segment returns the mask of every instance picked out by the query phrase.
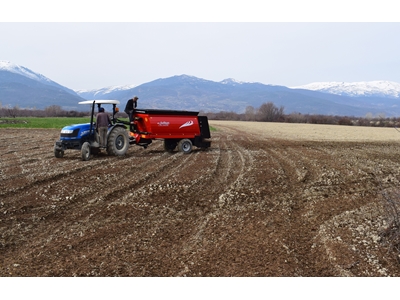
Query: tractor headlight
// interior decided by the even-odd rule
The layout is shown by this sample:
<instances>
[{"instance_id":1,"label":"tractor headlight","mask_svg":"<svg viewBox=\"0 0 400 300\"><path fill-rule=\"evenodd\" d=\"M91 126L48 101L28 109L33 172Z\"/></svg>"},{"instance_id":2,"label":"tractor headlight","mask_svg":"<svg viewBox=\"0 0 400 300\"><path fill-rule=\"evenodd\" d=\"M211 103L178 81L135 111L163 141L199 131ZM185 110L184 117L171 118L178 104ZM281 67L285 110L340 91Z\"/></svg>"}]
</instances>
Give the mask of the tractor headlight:
<instances>
[{"instance_id":1,"label":"tractor headlight","mask_svg":"<svg viewBox=\"0 0 400 300\"><path fill-rule=\"evenodd\" d=\"M62 129L61 132L61 134L72 134L73 132L73 130L69 129Z\"/></svg>"}]
</instances>

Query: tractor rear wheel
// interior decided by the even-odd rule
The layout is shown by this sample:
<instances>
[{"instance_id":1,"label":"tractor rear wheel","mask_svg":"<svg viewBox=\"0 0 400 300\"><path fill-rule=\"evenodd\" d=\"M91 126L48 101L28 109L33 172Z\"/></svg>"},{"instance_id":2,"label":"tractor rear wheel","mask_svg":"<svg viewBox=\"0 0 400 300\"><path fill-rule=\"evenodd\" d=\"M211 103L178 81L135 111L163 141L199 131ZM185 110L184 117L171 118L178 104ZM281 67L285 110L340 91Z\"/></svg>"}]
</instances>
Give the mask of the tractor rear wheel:
<instances>
[{"instance_id":1,"label":"tractor rear wheel","mask_svg":"<svg viewBox=\"0 0 400 300\"><path fill-rule=\"evenodd\" d=\"M179 141L178 146L178 150L183 153L188 154L192 151L192 143L190 139L183 139Z\"/></svg>"},{"instance_id":2,"label":"tractor rear wheel","mask_svg":"<svg viewBox=\"0 0 400 300\"><path fill-rule=\"evenodd\" d=\"M90 144L88 142L84 142L81 148L81 152L82 160L85 161L91 160L90 159Z\"/></svg>"},{"instance_id":3,"label":"tractor rear wheel","mask_svg":"<svg viewBox=\"0 0 400 300\"><path fill-rule=\"evenodd\" d=\"M177 147L178 142L176 140L170 139L165 139L164 142L164 147L165 151L169 152L173 152L176 147Z\"/></svg>"},{"instance_id":4,"label":"tractor rear wheel","mask_svg":"<svg viewBox=\"0 0 400 300\"><path fill-rule=\"evenodd\" d=\"M109 135L107 145L107 154L117 156L121 156L125 155L129 147L129 136L127 130L126 130L122 127L117 127L113 129Z\"/></svg>"}]
</instances>

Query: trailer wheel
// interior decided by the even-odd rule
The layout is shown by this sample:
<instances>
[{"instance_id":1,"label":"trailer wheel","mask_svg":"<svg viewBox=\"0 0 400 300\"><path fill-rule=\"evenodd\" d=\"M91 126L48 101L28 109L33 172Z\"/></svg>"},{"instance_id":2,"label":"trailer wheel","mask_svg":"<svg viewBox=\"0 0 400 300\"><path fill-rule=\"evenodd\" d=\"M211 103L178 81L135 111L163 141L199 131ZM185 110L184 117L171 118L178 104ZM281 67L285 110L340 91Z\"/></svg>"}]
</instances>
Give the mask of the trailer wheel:
<instances>
[{"instance_id":1,"label":"trailer wheel","mask_svg":"<svg viewBox=\"0 0 400 300\"><path fill-rule=\"evenodd\" d=\"M164 142L164 147L165 151L169 152L173 152L176 147L177 147L178 142L176 140L170 139L165 139Z\"/></svg>"},{"instance_id":2,"label":"trailer wheel","mask_svg":"<svg viewBox=\"0 0 400 300\"><path fill-rule=\"evenodd\" d=\"M91 160L90 159L90 144L88 142L84 142L81 148L81 152L82 160L85 161Z\"/></svg>"},{"instance_id":3,"label":"trailer wheel","mask_svg":"<svg viewBox=\"0 0 400 300\"><path fill-rule=\"evenodd\" d=\"M183 153L188 154L192 151L192 142L188 139L183 139L179 141L178 146L178 150Z\"/></svg>"},{"instance_id":4,"label":"trailer wheel","mask_svg":"<svg viewBox=\"0 0 400 300\"><path fill-rule=\"evenodd\" d=\"M63 158L64 153L65 152L59 149L57 149L56 145L54 148L54 153L56 158Z\"/></svg>"},{"instance_id":5,"label":"trailer wheel","mask_svg":"<svg viewBox=\"0 0 400 300\"><path fill-rule=\"evenodd\" d=\"M113 131L109 134L107 146L107 151L109 155L121 156L125 155L128 149L129 145L129 138L127 130L121 127L117 127L112 130Z\"/></svg>"}]
</instances>

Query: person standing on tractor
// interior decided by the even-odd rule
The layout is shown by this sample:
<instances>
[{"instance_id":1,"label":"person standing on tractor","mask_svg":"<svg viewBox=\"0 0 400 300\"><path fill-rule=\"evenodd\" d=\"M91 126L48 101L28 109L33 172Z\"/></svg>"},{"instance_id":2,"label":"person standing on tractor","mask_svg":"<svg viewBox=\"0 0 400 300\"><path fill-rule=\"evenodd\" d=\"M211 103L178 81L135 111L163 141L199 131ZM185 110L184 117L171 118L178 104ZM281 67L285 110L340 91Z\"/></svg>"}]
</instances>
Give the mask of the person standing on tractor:
<instances>
[{"instance_id":1,"label":"person standing on tractor","mask_svg":"<svg viewBox=\"0 0 400 300\"><path fill-rule=\"evenodd\" d=\"M100 147L104 149L107 145L107 136L108 126L111 125L111 121L109 116L105 111L103 107L99 107L99 112L96 117L96 130L98 131L100 138Z\"/></svg>"},{"instance_id":2,"label":"person standing on tractor","mask_svg":"<svg viewBox=\"0 0 400 300\"><path fill-rule=\"evenodd\" d=\"M134 127L133 124L134 119L133 118L134 112L137 106L137 100L140 99L136 96L132 97L134 98L128 100L124 111L128 114L130 126L130 130L133 131Z\"/></svg>"}]
</instances>

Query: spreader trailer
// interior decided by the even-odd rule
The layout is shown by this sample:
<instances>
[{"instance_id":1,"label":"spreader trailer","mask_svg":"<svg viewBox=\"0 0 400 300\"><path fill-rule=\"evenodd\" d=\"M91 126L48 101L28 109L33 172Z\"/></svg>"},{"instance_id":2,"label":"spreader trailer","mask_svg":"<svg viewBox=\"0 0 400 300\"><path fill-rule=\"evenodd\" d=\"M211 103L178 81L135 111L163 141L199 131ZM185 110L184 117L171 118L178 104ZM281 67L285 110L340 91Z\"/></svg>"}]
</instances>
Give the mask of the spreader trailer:
<instances>
[{"instance_id":1,"label":"spreader trailer","mask_svg":"<svg viewBox=\"0 0 400 300\"><path fill-rule=\"evenodd\" d=\"M198 112L191 111L144 109L137 109L133 111L130 121L119 119L115 116L120 110L116 107L120 102L117 100L86 100L78 103L81 104L91 105L91 114L90 123L70 125L62 128L59 140L55 142L54 149L55 158L63 158L65 150L77 150L81 151L82 160L89 160L92 154L98 154L101 150L99 143L99 136L96 131L95 114L95 108L97 104L98 110L104 105L112 105L112 109L111 124L108 129L106 146L105 149L108 155L122 156L125 155L130 145L137 145L146 148L151 144L153 140L164 140L164 150L171 152L177 148L181 152L187 154L191 152L194 146L202 149L209 148L212 142L207 139L211 138L207 116L198 116Z\"/></svg>"},{"instance_id":2,"label":"spreader trailer","mask_svg":"<svg viewBox=\"0 0 400 300\"><path fill-rule=\"evenodd\" d=\"M160 139L164 140L164 149L169 152L173 152L177 147L179 151L187 154L192 151L193 146L204 149L210 147L211 143L208 139L211 138L207 116L198 116L199 112L190 111L168 110L144 109L137 109L133 114L133 123L130 127L130 138L132 143L146 147L154 140Z\"/></svg>"}]
</instances>

